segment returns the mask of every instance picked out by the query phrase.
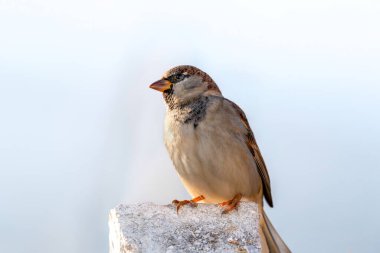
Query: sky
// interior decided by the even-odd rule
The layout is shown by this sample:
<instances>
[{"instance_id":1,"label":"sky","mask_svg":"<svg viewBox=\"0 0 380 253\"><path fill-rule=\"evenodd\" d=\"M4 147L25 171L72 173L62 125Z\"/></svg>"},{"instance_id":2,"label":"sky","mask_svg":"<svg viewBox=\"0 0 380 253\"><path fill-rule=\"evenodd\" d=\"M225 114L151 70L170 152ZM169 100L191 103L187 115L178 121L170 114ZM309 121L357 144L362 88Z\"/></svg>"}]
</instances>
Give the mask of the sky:
<instances>
[{"instance_id":1,"label":"sky","mask_svg":"<svg viewBox=\"0 0 380 253\"><path fill-rule=\"evenodd\" d=\"M293 252L376 252L380 246L378 235L380 204L380 175L378 153L380 149L380 32L380 2L367 0L251 1L142 1L82 0L52 1L0 0L0 252L100 252L108 251L108 211L119 203L155 202L165 204L174 199L185 199L189 197L179 180L163 144L163 123L165 108L161 95L148 88L149 84L160 78L163 72L176 65L189 64L199 67L212 76L226 97L234 101L246 112L267 165L271 179L274 208L266 207L266 211L276 228Z\"/></svg>"}]
</instances>

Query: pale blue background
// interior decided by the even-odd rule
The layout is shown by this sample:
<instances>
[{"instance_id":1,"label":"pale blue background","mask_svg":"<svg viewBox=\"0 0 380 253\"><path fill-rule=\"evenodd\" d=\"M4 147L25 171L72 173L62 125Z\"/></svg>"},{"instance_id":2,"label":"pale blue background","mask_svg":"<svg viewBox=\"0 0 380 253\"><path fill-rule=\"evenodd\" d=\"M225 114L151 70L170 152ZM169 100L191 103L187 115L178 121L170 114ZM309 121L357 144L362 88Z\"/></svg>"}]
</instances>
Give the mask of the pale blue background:
<instances>
[{"instance_id":1,"label":"pale blue background","mask_svg":"<svg viewBox=\"0 0 380 253\"><path fill-rule=\"evenodd\" d=\"M167 203L173 199L188 197L177 177L162 142L164 107L160 94L147 88L168 68L180 64L193 64L207 71L219 85L225 96L239 104L247 113L271 175L275 208L267 211L277 229L294 252L379 252L380 176L379 168L380 134L380 1L361 0L263 1L115 1L104 0L26 1L1 0L0 7L0 252L100 252L108 252L108 235L107 222L109 209L121 202L130 203L148 201Z\"/></svg>"}]
</instances>

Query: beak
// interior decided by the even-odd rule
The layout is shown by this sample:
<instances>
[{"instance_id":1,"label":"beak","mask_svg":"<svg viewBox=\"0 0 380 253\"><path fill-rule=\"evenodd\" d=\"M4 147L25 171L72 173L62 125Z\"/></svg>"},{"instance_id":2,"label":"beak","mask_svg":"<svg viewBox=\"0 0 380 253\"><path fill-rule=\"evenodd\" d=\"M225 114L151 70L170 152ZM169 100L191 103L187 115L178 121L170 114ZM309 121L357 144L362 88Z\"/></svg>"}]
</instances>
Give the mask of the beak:
<instances>
[{"instance_id":1,"label":"beak","mask_svg":"<svg viewBox=\"0 0 380 253\"><path fill-rule=\"evenodd\" d=\"M159 80L153 83L149 86L151 88L157 90L161 92L163 92L171 88L172 83L169 81L164 79L160 79L162 80Z\"/></svg>"}]
</instances>

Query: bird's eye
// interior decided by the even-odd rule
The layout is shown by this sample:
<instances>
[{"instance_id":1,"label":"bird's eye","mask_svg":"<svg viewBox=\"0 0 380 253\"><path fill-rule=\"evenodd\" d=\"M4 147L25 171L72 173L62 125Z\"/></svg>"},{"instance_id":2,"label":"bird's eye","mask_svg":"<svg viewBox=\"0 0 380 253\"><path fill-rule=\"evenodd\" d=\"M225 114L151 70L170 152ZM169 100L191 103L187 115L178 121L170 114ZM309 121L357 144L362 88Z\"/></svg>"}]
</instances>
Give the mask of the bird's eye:
<instances>
[{"instance_id":1,"label":"bird's eye","mask_svg":"<svg viewBox=\"0 0 380 253\"><path fill-rule=\"evenodd\" d=\"M179 73L178 74L172 75L170 78L173 83L175 83L183 80L185 77L183 74Z\"/></svg>"}]
</instances>

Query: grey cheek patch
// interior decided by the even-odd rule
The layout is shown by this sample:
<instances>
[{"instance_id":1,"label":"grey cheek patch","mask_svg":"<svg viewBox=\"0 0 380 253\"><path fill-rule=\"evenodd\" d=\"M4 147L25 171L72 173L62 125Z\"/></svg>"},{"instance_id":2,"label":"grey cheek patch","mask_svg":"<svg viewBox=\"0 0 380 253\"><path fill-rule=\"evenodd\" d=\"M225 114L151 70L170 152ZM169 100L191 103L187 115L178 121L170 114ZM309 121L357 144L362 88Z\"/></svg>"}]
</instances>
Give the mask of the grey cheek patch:
<instances>
[{"instance_id":1,"label":"grey cheek patch","mask_svg":"<svg viewBox=\"0 0 380 253\"><path fill-rule=\"evenodd\" d=\"M199 84L194 82L189 82L184 85L185 89L187 89L187 90L195 88L199 86Z\"/></svg>"},{"instance_id":2,"label":"grey cheek patch","mask_svg":"<svg viewBox=\"0 0 380 253\"><path fill-rule=\"evenodd\" d=\"M198 77L192 76L193 77L189 77L188 80L186 80L184 84L184 88L187 90L193 89L201 86L202 84L202 79Z\"/></svg>"}]
</instances>

